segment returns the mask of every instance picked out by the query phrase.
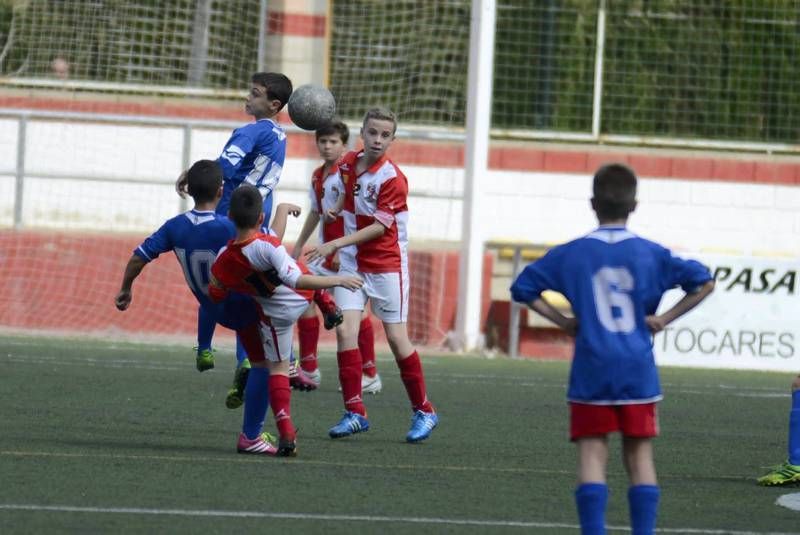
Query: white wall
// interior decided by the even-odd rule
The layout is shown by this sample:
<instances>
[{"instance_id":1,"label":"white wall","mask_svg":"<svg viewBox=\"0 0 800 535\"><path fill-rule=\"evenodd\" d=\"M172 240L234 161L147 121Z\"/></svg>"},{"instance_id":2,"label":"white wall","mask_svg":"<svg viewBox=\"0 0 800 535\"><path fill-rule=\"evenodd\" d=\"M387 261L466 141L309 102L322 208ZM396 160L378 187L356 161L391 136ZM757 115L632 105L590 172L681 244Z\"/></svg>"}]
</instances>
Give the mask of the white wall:
<instances>
[{"instance_id":1,"label":"white wall","mask_svg":"<svg viewBox=\"0 0 800 535\"><path fill-rule=\"evenodd\" d=\"M149 233L166 219L178 212L179 201L171 186L182 168L182 131L178 128L77 123L31 120L28 125L23 223L25 227L48 227ZM642 179L640 187L640 206L631 219L632 230L679 250L731 251L745 254L800 255L800 188L786 186L668 179ZM485 196L481 218L487 239L509 238L541 243L558 243L590 230L595 224L588 202L591 187L589 175L560 174L491 170L486 177ZM412 166L398 162L410 180L411 242L427 240L460 241L461 202L457 199L463 188L462 169ZM11 226L13 219L17 121L4 119L0 121L0 226ZM287 159L276 201L293 202L307 208L307 184L316 160ZM230 128L194 130L192 141L191 159L216 158L229 135ZM65 174L77 177L106 177L108 181L37 178L39 174ZM292 240L301 228L301 221L289 225L287 239ZM127 177L157 182L153 184L130 183Z\"/></svg>"}]
</instances>

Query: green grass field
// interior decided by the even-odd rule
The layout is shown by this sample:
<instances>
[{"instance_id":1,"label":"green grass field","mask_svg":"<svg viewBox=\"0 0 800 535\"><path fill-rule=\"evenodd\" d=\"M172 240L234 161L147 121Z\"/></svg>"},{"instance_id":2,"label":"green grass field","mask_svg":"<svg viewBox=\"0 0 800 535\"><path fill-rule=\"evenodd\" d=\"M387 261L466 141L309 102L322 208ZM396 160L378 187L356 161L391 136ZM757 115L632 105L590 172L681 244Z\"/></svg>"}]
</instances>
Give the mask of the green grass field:
<instances>
[{"instance_id":1,"label":"green grass field","mask_svg":"<svg viewBox=\"0 0 800 535\"><path fill-rule=\"evenodd\" d=\"M326 430L339 419L341 408L332 353L322 356L323 387L315 392L293 394L293 413L299 433L299 457L290 460L237 455L234 444L241 424L241 410L227 410L223 402L233 367L232 353L218 353L217 369L201 374L195 371L191 350L179 347L4 336L0 344L0 533L74 532L79 533L227 533L248 530L308 533L478 533L499 532L578 533L573 500L575 453L567 438L567 410L564 398L567 363L441 356L424 358L429 394L440 412L441 424L429 441L414 446L403 442L411 416L396 367L387 355L380 355L378 364L385 384L383 393L367 399L372 429L367 433L333 442ZM662 495L659 529L672 533L800 533L800 513L774 505L777 498L800 488L766 489L754 485L754 478L785 457L791 374L663 369L665 399L660 408L662 435L655 444ZM613 531L627 531L626 481L619 457L619 438L613 439L609 474L610 496L608 519Z\"/></svg>"}]
</instances>

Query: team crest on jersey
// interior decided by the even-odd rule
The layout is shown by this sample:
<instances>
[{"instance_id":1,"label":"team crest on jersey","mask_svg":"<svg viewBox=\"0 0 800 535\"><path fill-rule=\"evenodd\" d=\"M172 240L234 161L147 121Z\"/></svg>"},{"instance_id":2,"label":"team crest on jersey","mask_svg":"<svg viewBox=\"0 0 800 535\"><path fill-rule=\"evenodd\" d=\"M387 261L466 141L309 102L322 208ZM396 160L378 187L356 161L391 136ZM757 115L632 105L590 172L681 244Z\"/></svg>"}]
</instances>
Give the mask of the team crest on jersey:
<instances>
[{"instance_id":1,"label":"team crest on jersey","mask_svg":"<svg viewBox=\"0 0 800 535\"><path fill-rule=\"evenodd\" d=\"M366 187L366 191L364 197L367 200L373 201L375 200L377 196L377 192L375 184L369 183Z\"/></svg>"}]
</instances>

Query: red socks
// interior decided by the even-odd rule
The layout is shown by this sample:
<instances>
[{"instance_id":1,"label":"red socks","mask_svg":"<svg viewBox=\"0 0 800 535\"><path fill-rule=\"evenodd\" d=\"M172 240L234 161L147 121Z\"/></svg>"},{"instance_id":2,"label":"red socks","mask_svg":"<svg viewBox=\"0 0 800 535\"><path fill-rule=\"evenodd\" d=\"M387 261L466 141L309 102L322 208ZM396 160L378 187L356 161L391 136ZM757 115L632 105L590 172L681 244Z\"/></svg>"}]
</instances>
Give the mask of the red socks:
<instances>
[{"instance_id":1,"label":"red socks","mask_svg":"<svg viewBox=\"0 0 800 535\"><path fill-rule=\"evenodd\" d=\"M291 419L290 403L291 393L289 379L287 375L270 374L269 381L270 405L271 405L280 437L289 440L294 440L296 432Z\"/></svg>"},{"instance_id":2,"label":"red socks","mask_svg":"<svg viewBox=\"0 0 800 535\"><path fill-rule=\"evenodd\" d=\"M312 372L316 370L318 366L317 357L317 352L320 322L317 316L311 317L302 317L297 320L299 344L300 365L303 370L308 372Z\"/></svg>"},{"instance_id":3,"label":"red socks","mask_svg":"<svg viewBox=\"0 0 800 535\"><path fill-rule=\"evenodd\" d=\"M415 411L420 410L424 412L430 413L434 412L434 408L427 398L423 371L418 353L415 350L410 356L396 362L401 373L401 378L403 382L413 409Z\"/></svg>"},{"instance_id":4,"label":"red socks","mask_svg":"<svg viewBox=\"0 0 800 535\"><path fill-rule=\"evenodd\" d=\"M361 320L358 338L358 345L362 361L362 373L369 377L375 377L377 370L375 362L374 334L371 319L368 317Z\"/></svg>"},{"instance_id":5,"label":"red socks","mask_svg":"<svg viewBox=\"0 0 800 535\"><path fill-rule=\"evenodd\" d=\"M366 410L362 400L361 381L361 356L358 349L350 349L341 352L337 352L337 358L339 370L339 376L345 408L346 410L366 416Z\"/></svg>"}]
</instances>

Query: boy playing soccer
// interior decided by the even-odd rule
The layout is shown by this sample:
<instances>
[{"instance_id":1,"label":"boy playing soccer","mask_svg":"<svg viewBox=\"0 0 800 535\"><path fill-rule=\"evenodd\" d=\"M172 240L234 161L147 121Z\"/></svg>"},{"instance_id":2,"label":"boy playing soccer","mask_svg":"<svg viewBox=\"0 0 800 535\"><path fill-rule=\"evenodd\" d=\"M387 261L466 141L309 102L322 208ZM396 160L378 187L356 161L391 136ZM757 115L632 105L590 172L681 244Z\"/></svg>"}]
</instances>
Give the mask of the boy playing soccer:
<instances>
[{"instance_id":1,"label":"boy playing soccer","mask_svg":"<svg viewBox=\"0 0 800 535\"><path fill-rule=\"evenodd\" d=\"M259 72L252 76L250 90L246 98L245 107L246 113L253 116L255 121L234 130L217 161L222 166L224 177L224 186L223 195L217 207L217 213L227 214L232 193L238 187L243 184L249 184L257 187L263 199L263 209L266 221L270 220L273 198L272 193L279 182L286 151L286 136L281 126L273 119L289 100L293 90L291 81L284 74Z\"/></svg>"},{"instance_id":2,"label":"boy playing soccer","mask_svg":"<svg viewBox=\"0 0 800 535\"><path fill-rule=\"evenodd\" d=\"M800 375L792 381L792 400L789 423L788 452L788 459L765 475L761 477L757 480L758 484L765 486L774 486L794 484L800 484Z\"/></svg>"},{"instance_id":3,"label":"boy playing soccer","mask_svg":"<svg viewBox=\"0 0 800 535\"><path fill-rule=\"evenodd\" d=\"M652 438L658 435L656 404L662 397L652 347L651 334L663 330L665 326L698 304L713 290L714 282L709 270L698 262L674 257L668 249L639 237L626 229L628 216L636 207L636 176L624 165L612 164L600 168L594 176L591 205L599 220L599 228L588 235L552 249L541 259L527 266L511 287L512 299L527 305L575 337L575 349L567 394L571 414L570 434L579 451L578 486L574 494L583 534L605 534L605 513L608 491L606 483L607 434L618 431L622 433L624 464L631 484L628 495L633 535L653 534L655 528L659 497L652 451ZM540 296L545 289L560 292L570 301L575 318L566 317ZM687 294L677 303L659 316L655 314L663 293L679 284Z\"/></svg>"},{"instance_id":4,"label":"boy playing soccer","mask_svg":"<svg viewBox=\"0 0 800 535\"><path fill-rule=\"evenodd\" d=\"M304 265L295 262L276 238L260 232L264 219L263 200L257 188L250 185L242 185L234 191L231 197L229 216L235 225L237 234L219 253L211 269L209 296L213 302L221 302L232 291L252 296L258 305L259 322L237 331L247 351L252 368L247 378L243 429L236 448L242 453L273 454L261 433L268 402L272 407L279 435L279 443L275 454L282 456L294 456L296 451L296 431L291 421L289 371L293 325L310 303L313 290L338 286L352 291L362 286L360 278L344 276L325 277L310 275Z\"/></svg>"},{"instance_id":5,"label":"boy playing soccer","mask_svg":"<svg viewBox=\"0 0 800 535\"><path fill-rule=\"evenodd\" d=\"M338 438L369 430L369 422L362 398L361 379L362 360L358 346L358 331L366 301L370 300L373 313L382 321L389 345L394 355L413 410L412 426L406 436L407 442L417 442L427 439L438 423L438 417L427 396L423 370L419 356L409 339L406 326L409 296L409 284L407 250L408 192L407 179L395 164L386 157L386 152L394 139L397 125L394 114L387 109L373 108L365 114L361 131L365 149L346 154L338 164L345 194L342 212L346 235L324 243L308 251L309 260L321 260L339 251L340 273L357 275L365 281L360 291L348 292L338 288L334 290L336 301L343 311L344 321L337 329L337 359L345 409L344 417L328 431L331 438Z\"/></svg>"},{"instance_id":6,"label":"boy playing soccer","mask_svg":"<svg viewBox=\"0 0 800 535\"><path fill-rule=\"evenodd\" d=\"M299 258L303 248L314 229L320 224L319 244L344 236L344 222L339 213L341 206L339 202L343 195L338 162L346 150L350 130L344 123L337 121L317 129L315 133L317 147L324 164L313 172L310 190L310 210L293 250L293 258ZM298 322L301 373L304 373L319 386L321 377L317 362L317 347L319 336L319 322L314 307L309 307ZM358 345L362 360L362 392L374 394L380 392L382 385L375 363L374 336L370 318L365 311L360 323L358 337ZM318 275L332 275L338 271L339 265L338 255L334 254L321 261L310 263L308 267L311 272ZM326 328L332 328L326 321Z\"/></svg>"}]
</instances>

